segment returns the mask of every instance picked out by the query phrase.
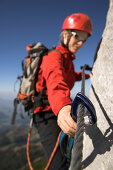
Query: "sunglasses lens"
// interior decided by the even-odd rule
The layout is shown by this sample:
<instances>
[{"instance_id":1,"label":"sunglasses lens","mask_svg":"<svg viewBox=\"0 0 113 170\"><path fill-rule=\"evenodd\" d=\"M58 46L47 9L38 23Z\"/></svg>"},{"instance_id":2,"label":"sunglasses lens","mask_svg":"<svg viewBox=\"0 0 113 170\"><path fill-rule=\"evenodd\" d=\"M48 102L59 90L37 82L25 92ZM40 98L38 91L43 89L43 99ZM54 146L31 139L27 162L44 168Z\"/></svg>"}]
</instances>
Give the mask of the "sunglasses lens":
<instances>
[{"instance_id":1,"label":"sunglasses lens","mask_svg":"<svg viewBox=\"0 0 113 170\"><path fill-rule=\"evenodd\" d=\"M87 39L81 36L75 32L72 32L72 35L76 37L75 38L79 41L82 41L84 43Z\"/></svg>"}]
</instances>

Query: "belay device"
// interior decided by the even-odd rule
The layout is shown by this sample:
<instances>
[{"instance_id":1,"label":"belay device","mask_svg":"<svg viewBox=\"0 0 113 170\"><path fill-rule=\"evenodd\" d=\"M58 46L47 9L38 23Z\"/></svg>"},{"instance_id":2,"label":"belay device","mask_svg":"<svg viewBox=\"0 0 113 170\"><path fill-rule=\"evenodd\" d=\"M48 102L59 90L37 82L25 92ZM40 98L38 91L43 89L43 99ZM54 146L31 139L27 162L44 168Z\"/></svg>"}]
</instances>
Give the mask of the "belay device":
<instances>
[{"instance_id":1,"label":"belay device","mask_svg":"<svg viewBox=\"0 0 113 170\"><path fill-rule=\"evenodd\" d=\"M71 115L74 121L77 122L77 114L79 114L78 108L81 103L85 108L84 111L84 122L86 126L92 125L96 123L97 121L96 112L94 107L92 103L88 98L88 97L84 95L85 91L84 89L85 89L84 83L85 81L85 72L84 74L85 69L89 68L86 64L83 68L82 77L82 85L81 92L77 93L77 94L72 104L71 111ZM62 131L60 138L59 144L60 144L61 151L64 156L69 159L71 158L71 152L73 145L74 141L74 137L70 137L69 141L68 142L68 154L64 152L62 148L63 144L64 139L68 136L63 132Z\"/></svg>"}]
</instances>

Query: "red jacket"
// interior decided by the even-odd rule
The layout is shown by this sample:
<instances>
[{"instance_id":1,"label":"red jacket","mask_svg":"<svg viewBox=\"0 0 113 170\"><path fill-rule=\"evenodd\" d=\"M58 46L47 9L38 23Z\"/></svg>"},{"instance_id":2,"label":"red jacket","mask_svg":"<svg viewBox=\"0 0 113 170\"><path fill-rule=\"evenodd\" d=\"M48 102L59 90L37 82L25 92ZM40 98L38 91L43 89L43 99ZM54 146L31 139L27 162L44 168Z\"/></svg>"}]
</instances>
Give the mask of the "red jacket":
<instances>
[{"instance_id":1,"label":"red jacket","mask_svg":"<svg viewBox=\"0 0 113 170\"><path fill-rule=\"evenodd\" d=\"M35 113L49 110L53 109L52 110L56 116L60 110L64 106L70 104L72 104L72 102L70 98L70 90L73 88L75 81L80 81L81 79L81 72L75 72L74 70L74 66L72 60L75 59L75 56L67 50L67 49L60 45L56 49L60 51L60 53L57 51L52 51L47 54L49 55L44 56L40 68L38 78L38 80L36 84L36 88L37 92L39 92L43 89L45 85L45 80L46 82L47 90L47 94L50 105L51 106L45 107L37 107L34 112Z\"/></svg>"}]
</instances>

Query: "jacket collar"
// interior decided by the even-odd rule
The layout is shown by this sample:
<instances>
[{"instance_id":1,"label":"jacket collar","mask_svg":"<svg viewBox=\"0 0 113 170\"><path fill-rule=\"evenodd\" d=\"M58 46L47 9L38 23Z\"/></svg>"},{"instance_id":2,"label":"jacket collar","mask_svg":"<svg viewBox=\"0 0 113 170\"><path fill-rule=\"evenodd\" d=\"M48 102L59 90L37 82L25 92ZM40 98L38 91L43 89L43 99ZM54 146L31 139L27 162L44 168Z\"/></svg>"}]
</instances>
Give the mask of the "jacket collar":
<instances>
[{"instance_id":1,"label":"jacket collar","mask_svg":"<svg viewBox=\"0 0 113 170\"><path fill-rule=\"evenodd\" d=\"M70 56L72 60L76 58L74 54L72 53L66 48L61 45L60 45L55 48L58 50L63 54L68 54Z\"/></svg>"}]
</instances>

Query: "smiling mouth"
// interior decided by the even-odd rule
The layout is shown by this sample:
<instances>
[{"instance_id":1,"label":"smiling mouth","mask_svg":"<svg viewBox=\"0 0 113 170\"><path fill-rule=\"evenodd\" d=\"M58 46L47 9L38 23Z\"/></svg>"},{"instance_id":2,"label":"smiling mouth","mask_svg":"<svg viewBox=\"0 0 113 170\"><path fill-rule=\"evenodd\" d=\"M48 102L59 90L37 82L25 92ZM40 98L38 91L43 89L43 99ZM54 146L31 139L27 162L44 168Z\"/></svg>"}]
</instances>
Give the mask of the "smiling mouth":
<instances>
[{"instance_id":1,"label":"smiling mouth","mask_svg":"<svg viewBox=\"0 0 113 170\"><path fill-rule=\"evenodd\" d=\"M79 50L79 47L75 46L74 47L75 50Z\"/></svg>"}]
</instances>

